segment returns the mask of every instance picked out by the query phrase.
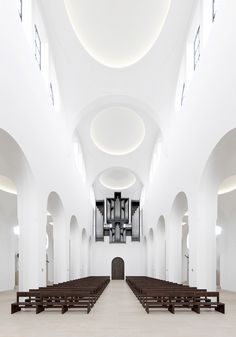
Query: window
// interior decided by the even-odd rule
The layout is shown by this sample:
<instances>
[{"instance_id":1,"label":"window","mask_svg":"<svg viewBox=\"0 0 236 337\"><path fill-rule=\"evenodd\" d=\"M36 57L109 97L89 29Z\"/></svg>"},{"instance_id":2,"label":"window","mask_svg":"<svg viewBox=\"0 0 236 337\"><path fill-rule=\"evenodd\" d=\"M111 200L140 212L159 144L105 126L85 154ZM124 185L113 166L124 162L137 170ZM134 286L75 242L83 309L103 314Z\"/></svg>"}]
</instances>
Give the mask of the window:
<instances>
[{"instance_id":1,"label":"window","mask_svg":"<svg viewBox=\"0 0 236 337\"><path fill-rule=\"evenodd\" d=\"M216 15L217 10L216 5L216 0L212 0L212 21L214 22Z\"/></svg>"},{"instance_id":2,"label":"window","mask_svg":"<svg viewBox=\"0 0 236 337\"><path fill-rule=\"evenodd\" d=\"M199 25L194 41L194 69L195 71L198 62L200 58L200 27Z\"/></svg>"},{"instance_id":3,"label":"window","mask_svg":"<svg viewBox=\"0 0 236 337\"><path fill-rule=\"evenodd\" d=\"M183 106L183 104L185 96L185 83L184 81L182 89L181 102L181 106Z\"/></svg>"},{"instance_id":4,"label":"window","mask_svg":"<svg viewBox=\"0 0 236 337\"><path fill-rule=\"evenodd\" d=\"M21 21L22 21L22 11L23 7L22 9L23 5L22 7L22 1L24 0L18 0L18 10Z\"/></svg>"},{"instance_id":5,"label":"window","mask_svg":"<svg viewBox=\"0 0 236 337\"><path fill-rule=\"evenodd\" d=\"M50 94L52 102L53 107L54 105L54 93L52 84L50 81Z\"/></svg>"},{"instance_id":6,"label":"window","mask_svg":"<svg viewBox=\"0 0 236 337\"><path fill-rule=\"evenodd\" d=\"M41 71L41 42L39 34L37 28L36 24L35 27L35 57Z\"/></svg>"}]
</instances>

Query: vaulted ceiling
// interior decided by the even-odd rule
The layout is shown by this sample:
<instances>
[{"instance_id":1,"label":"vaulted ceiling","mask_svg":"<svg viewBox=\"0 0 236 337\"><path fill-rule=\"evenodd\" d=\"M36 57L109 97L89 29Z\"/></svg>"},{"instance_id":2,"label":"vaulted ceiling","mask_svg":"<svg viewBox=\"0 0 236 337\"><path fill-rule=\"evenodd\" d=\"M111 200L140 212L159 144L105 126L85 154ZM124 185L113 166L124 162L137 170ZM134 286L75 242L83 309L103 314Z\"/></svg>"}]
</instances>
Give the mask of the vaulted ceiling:
<instances>
[{"instance_id":1,"label":"vaulted ceiling","mask_svg":"<svg viewBox=\"0 0 236 337\"><path fill-rule=\"evenodd\" d=\"M196 3L194 0L64 0L40 0L39 5L48 34L57 74L62 106L62 112L67 124L69 132L80 140L84 154L88 183L106 191L108 185L100 186L106 172L108 169L108 180L112 186L111 168L115 168L113 179L122 181L122 171L116 168L127 168L126 177L135 176L136 190L140 191L148 182L152 154L156 141L164 140L174 108L175 93L181 59L184 51L187 34Z\"/></svg>"}]
</instances>

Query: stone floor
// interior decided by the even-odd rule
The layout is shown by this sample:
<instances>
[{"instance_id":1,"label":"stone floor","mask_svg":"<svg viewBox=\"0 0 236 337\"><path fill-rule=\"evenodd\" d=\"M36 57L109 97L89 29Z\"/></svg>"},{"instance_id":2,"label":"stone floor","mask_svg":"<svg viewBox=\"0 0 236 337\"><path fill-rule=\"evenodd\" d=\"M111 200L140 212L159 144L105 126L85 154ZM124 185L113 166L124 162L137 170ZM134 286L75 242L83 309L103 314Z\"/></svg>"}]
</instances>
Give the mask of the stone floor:
<instances>
[{"instance_id":1,"label":"stone floor","mask_svg":"<svg viewBox=\"0 0 236 337\"><path fill-rule=\"evenodd\" d=\"M109 285L104 292L89 315L82 311L70 311L63 315L58 311L51 311L49 310L38 315L33 311L29 310L19 312L13 315L10 314L10 303L15 300L14 292L0 293L0 337L91 337L154 337L212 337L236 337L236 293L223 292L221 296L226 305L226 314L224 315L214 311L205 311L198 315L190 311L179 311L174 315L166 311L152 311L148 316L124 281L111 281Z\"/></svg>"}]
</instances>

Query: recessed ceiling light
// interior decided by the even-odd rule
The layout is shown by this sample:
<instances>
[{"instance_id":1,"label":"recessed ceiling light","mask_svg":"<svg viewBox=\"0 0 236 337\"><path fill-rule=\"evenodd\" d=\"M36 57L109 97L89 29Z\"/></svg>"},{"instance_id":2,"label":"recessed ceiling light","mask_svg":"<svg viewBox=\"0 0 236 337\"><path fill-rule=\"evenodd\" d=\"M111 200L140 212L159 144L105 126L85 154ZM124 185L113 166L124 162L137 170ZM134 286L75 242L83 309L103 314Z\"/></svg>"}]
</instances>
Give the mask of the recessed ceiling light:
<instances>
[{"instance_id":1,"label":"recessed ceiling light","mask_svg":"<svg viewBox=\"0 0 236 337\"><path fill-rule=\"evenodd\" d=\"M135 176L130 170L123 168L110 168L102 173L99 177L99 180L102 185L107 188L110 189L118 191L122 190L127 189L134 185L136 181L136 177Z\"/></svg>"},{"instance_id":2,"label":"recessed ceiling light","mask_svg":"<svg viewBox=\"0 0 236 337\"><path fill-rule=\"evenodd\" d=\"M95 145L102 151L109 154L114 155L124 155L132 152L138 148L144 140L145 134L145 127L143 121L139 115L134 111L129 108L124 107L111 107L103 110L96 115L91 124L90 133L92 139Z\"/></svg>"},{"instance_id":3,"label":"recessed ceiling light","mask_svg":"<svg viewBox=\"0 0 236 337\"><path fill-rule=\"evenodd\" d=\"M234 190L236 190L236 175L232 175L234 176L231 176L225 179L222 183L219 188L218 193L220 195L231 192Z\"/></svg>"},{"instance_id":4,"label":"recessed ceiling light","mask_svg":"<svg viewBox=\"0 0 236 337\"><path fill-rule=\"evenodd\" d=\"M88 53L97 61L104 65L115 68L121 68L129 66L135 63L144 57L154 45L162 29L167 17L172 0L138 0L69 0L64 0L66 10L72 26L81 44Z\"/></svg>"},{"instance_id":5,"label":"recessed ceiling light","mask_svg":"<svg viewBox=\"0 0 236 337\"><path fill-rule=\"evenodd\" d=\"M0 190L1 190L8 193L16 195L17 194L17 190L15 184L8 178L6 176L0 175Z\"/></svg>"}]
</instances>

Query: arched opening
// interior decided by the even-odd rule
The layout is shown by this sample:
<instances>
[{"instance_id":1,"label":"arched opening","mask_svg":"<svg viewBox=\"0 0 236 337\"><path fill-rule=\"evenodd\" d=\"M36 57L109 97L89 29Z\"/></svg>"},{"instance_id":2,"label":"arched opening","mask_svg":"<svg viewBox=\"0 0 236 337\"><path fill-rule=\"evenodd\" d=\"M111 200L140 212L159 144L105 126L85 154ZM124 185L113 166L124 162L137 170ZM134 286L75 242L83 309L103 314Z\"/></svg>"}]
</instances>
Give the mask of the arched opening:
<instances>
[{"instance_id":1,"label":"arched opening","mask_svg":"<svg viewBox=\"0 0 236 337\"><path fill-rule=\"evenodd\" d=\"M9 290L9 289L18 288L19 284L19 244L20 228L18 224L17 215L17 193L16 188L11 180L4 176L0 176L0 264L1 270L0 287L0 291Z\"/></svg>"},{"instance_id":2,"label":"arched opening","mask_svg":"<svg viewBox=\"0 0 236 337\"><path fill-rule=\"evenodd\" d=\"M46 283L48 285L50 285L54 283L54 238L53 234L54 222L52 215L48 212L47 216L46 235L47 239L46 244Z\"/></svg>"},{"instance_id":3,"label":"arched opening","mask_svg":"<svg viewBox=\"0 0 236 337\"><path fill-rule=\"evenodd\" d=\"M70 264L69 262L70 270L70 280L76 279L79 278L80 274L80 240L79 225L76 217L72 216L70 223L70 233L69 250L69 254Z\"/></svg>"},{"instance_id":4,"label":"arched opening","mask_svg":"<svg viewBox=\"0 0 236 337\"><path fill-rule=\"evenodd\" d=\"M154 257L155 259L154 244L154 232L152 228L149 231L148 235L147 246L147 258L148 272L148 276L151 277L155 277L155 272L156 274L155 268Z\"/></svg>"},{"instance_id":5,"label":"arched opening","mask_svg":"<svg viewBox=\"0 0 236 337\"><path fill-rule=\"evenodd\" d=\"M215 289L216 287L231 291L236 291L236 268L233 262L236 256L236 229L235 225L236 215L235 209L236 199L236 150L236 128L227 133L216 145L210 155L203 173L200 192L199 212L199 216L201 227L200 229L204 238L203 247L198 258L199 263L198 268L199 279L201 276L201 286L209 283L208 288ZM200 273L205 273L206 277L204 280Z\"/></svg>"},{"instance_id":6,"label":"arched opening","mask_svg":"<svg viewBox=\"0 0 236 337\"><path fill-rule=\"evenodd\" d=\"M166 280L166 246L165 227L165 220L163 216L162 215L159 219L157 224L156 239L155 246L156 244L156 254L155 252L156 260L156 277L163 280Z\"/></svg>"},{"instance_id":7,"label":"arched opening","mask_svg":"<svg viewBox=\"0 0 236 337\"><path fill-rule=\"evenodd\" d=\"M87 233L85 228L83 228L82 233L81 251L81 277L85 277L88 276L88 269L89 271L88 265L89 261L88 254L88 240Z\"/></svg>"},{"instance_id":8,"label":"arched opening","mask_svg":"<svg viewBox=\"0 0 236 337\"><path fill-rule=\"evenodd\" d=\"M26 214L25 204L29 197L33 185L31 172L26 158L20 147L14 139L5 131L0 128L0 266L1 270L0 285L0 291L5 291L20 287L22 289L25 285L25 272L33 266L28 260L27 252L30 248L29 244L24 242L26 231L29 225L29 214Z\"/></svg>"},{"instance_id":9,"label":"arched opening","mask_svg":"<svg viewBox=\"0 0 236 337\"><path fill-rule=\"evenodd\" d=\"M124 280L125 276L125 265L124 261L121 257L117 257L112 260L112 268L111 275L112 280Z\"/></svg>"},{"instance_id":10,"label":"arched opening","mask_svg":"<svg viewBox=\"0 0 236 337\"><path fill-rule=\"evenodd\" d=\"M46 255L48 268L48 283L58 283L67 280L68 278L67 255L69 249L67 241L65 220L63 204L59 196L56 192L51 192L48 198L47 207L47 215L46 234L48 234L49 241L48 248L46 251Z\"/></svg>"},{"instance_id":11,"label":"arched opening","mask_svg":"<svg viewBox=\"0 0 236 337\"><path fill-rule=\"evenodd\" d=\"M146 236L144 236L143 241L143 247L144 247L143 251L144 255L145 267L145 275L148 275L148 262L147 247L147 240Z\"/></svg>"},{"instance_id":12,"label":"arched opening","mask_svg":"<svg viewBox=\"0 0 236 337\"><path fill-rule=\"evenodd\" d=\"M188 216L188 212L186 212L183 217L182 222L182 283L188 285L189 285L189 231Z\"/></svg>"},{"instance_id":13,"label":"arched opening","mask_svg":"<svg viewBox=\"0 0 236 337\"><path fill-rule=\"evenodd\" d=\"M173 204L170 218L169 237L168 250L169 254L168 259L168 277L169 281L181 283L188 283L189 279L189 254L187 242L188 234L189 230L188 215L188 203L187 198L184 192L180 192L176 197Z\"/></svg>"}]
</instances>

